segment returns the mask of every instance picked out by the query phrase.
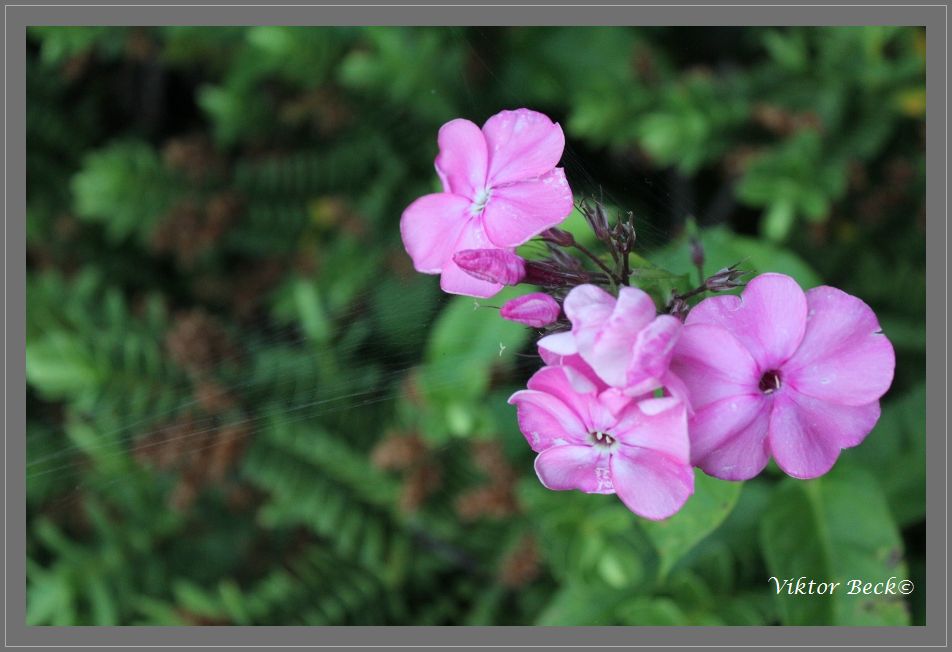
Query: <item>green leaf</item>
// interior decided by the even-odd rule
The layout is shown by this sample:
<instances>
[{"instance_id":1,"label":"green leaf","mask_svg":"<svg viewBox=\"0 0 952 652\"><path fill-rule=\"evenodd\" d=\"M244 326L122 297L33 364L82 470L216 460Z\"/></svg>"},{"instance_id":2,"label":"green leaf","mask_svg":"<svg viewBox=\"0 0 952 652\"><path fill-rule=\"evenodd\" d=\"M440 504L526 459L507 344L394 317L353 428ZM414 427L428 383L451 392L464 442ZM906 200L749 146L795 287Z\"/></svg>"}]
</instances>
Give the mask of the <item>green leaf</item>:
<instances>
[{"instance_id":1,"label":"green leaf","mask_svg":"<svg viewBox=\"0 0 952 652\"><path fill-rule=\"evenodd\" d=\"M668 598L648 597L643 597L626 603L620 610L621 616L626 625L649 626L682 626L688 624L688 618L676 601Z\"/></svg>"},{"instance_id":2,"label":"green leaf","mask_svg":"<svg viewBox=\"0 0 952 652\"><path fill-rule=\"evenodd\" d=\"M109 238L117 243L135 235L144 240L150 234L152 225L171 204L175 192L171 178L154 149L146 143L134 140L116 142L85 157L82 170L71 179L75 212L82 219L102 223Z\"/></svg>"},{"instance_id":3,"label":"green leaf","mask_svg":"<svg viewBox=\"0 0 952 652\"><path fill-rule=\"evenodd\" d=\"M906 575L902 542L882 492L873 477L863 472L841 465L825 476L810 481L786 480L772 498L761 525L761 540L769 574L781 579L805 577L809 581L843 583L830 595L788 595L785 591L776 595L783 624L789 625L845 625L854 626L905 625L909 623L908 609L901 595L849 595L847 582L857 579L867 582L883 582L892 577L902 580ZM774 582L770 582L771 593L775 591Z\"/></svg>"},{"instance_id":4,"label":"green leaf","mask_svg":"<svg viewBox=\"0 0 952 652\"><path fill-rule=\"evenodd\" d=\"M520 485L520 501L534 517L534 524L543 554L558 579L569 584L594 584L607 591L643 592L651 587L657 572L658 556L651 541L640 526L644 521L629 511L616 497L571 491L555 492L543 488L536 478L526 478Z\"/></svg>"},{"instance_id":5,"label":"green leaf","mask_svg":"<svg viewBox=\"0 0 952 652\"><path fill-rule=\"evenodd\" d=\"M795 220L794 206L792 202L785 199L781 199L771 204L764 217L762 228L764 234L768 239L776 242L786 239L791 230Z\"/></svg>"},{"instance_id":6,"label":"green leaf","mask_svg":"<svg viewBox=\"0 0 952 652\"><path fill-rule=\"evenodd\" d=\"M807 65L809 57L805 40L800 32L789 30L782 31L776 30L764 31L762 37L763 45L773 60L785 68L795 72L802 72Z\"/></svg>"},{"instance_id":7,"label":"green leaf","mask_svg":"<svg viewBox=\"0 0 952 652\"><path fill-rule=\"evenodd\" d=\"M616 612L620 599L625 593L598 585L569 583L561 587L537 619L535 624L541 626L573 626L596 625L614 625L618 623Z\"/></svg>"},{"instance_id":8,"label":"green leaf","mask_svg":"<svg viewBox=\"0 0 952 652\"><path fill-rule=\"evenodd\" d=\"M741 491L742 483L730 482L710 477L699 470L695 470L695 493L677 514L663 521L644 522L643 527L658 549L660 560L660 574L663 578L683 556L715 529L726 519L736 504Z\"/></svg>"},{"instance_id":9,"label":"green leaf","mask_svg":"<svg viewBox=\"0 0 952 652\"><path fill-rule=\"evenodd\" d=\"M925 518L926 500L926 448L925 425L926 393L925 382L901 396L883 402L881 418L873 430L860 445L843 453L843 462L848 465L862 467L874 473L879 480L888 500L890 507L899 525L904 527Z\"/></svg>"},{"instance_id":10,"label":"green leaf","mask_svg":"<svg viewBox=\"0 0 952 652\"><path fill-rule=\"evenodd\" d=\"M26 374L28 382L47 398L72 398L92 387L98 387L100 379L94 360L78 337L72 337L64 332L54 332L44 338L29 345L26 352Z\"/></svg>"},{"instance_id":11,"label":"green leaf","mask_svg":"<svg viewBox=\"0 0 952 652\"><path fill-rule=\"evenodd\" d=\"M65 614L72 612L74 598L69 582L69 576L55 570L46 570L35 566L29 574L29 578L27 586L27 605L26 624L31 626L53 624L59 622L63 624L74 624L71 622L62 623Z\"/></svg>"},{"instance_id":12,"label":"green leaf","mask_svg":"<svg viewBox=\"0 0 952 652\"><path fill-rule=\"evenodd\" d=\"M488 387L490 374L494 366L511 364L515 355L527 341L530 331L525 326L501 318L496 308L512 298L527 292L522 288L506 288L495 297L477 300L466 296L454 297L441 313L434 324L426 352L422 379L427 393L430 397L446 403L478 399Z\"/></svg>"},{"instance_id":13,"label":"green leaf","mask_svg":"<svg viewBox=\"0 0 952 652\"><path fill-rule=\"evenodd\" d=\"M298 279L294 284L294 296L299 318L305 333L316 343L326 343L333 334L333 328L324 308L316 284L304 279Z\"/></svg>"},{"instance_id":14,"label":"green leaf","mask_svg":"<svg viewBox=\"0 0 952 652\"><path fill-rule=\"evenodd\" d=\"M224 616L224 611L215 599L194 583L186 580L175 580L172 587L173 593L179 606L197 615L212 618Z\"/></svg>"},{"instance_id":15,"label":"green leaf","mask_svg":"<svg viewBox=\"0 0 952 652\"><path fill-rule=\"evenodd\" d=\"M88 573L86 586L91 603L93 618L92 622L102 626L119 625L119 607L112 592L104 579L94 573Z\"/></svg>"},{"instance_id":16,"label":"green leaf","mask_svg":"<svg viewBox=\"0 0 952 652\"><path fill-rule=\"evenodd\" d=\"M791 275L805 290L822 284L822 280L816 272L799 257L785 248L734 233L726 227L719 226L701 230L699 236L704 249L705 257L704 271L708 275L724 267L739 263L741 269L754 273L776 272ZM688 237L682 237L669 245L651 254L648 258L661 267L675 270L689 269L691 265L691 245Z\"/></svg>"}]
</instances>

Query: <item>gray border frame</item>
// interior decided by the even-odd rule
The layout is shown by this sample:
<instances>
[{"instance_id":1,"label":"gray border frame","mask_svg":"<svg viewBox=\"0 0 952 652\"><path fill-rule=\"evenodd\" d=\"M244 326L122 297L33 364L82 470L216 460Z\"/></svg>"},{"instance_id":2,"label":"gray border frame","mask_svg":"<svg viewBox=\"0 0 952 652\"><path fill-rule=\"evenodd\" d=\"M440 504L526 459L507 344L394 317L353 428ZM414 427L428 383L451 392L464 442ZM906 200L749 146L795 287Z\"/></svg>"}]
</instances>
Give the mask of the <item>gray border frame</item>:
<instances>
[{"instance_id":1,"label":"gray border frame","mask_svg":"<svg viewBox=\"0 0 952 652\"><path fill-rule=\"evenodd\" d=\"M948 503L947 390L948 260L947 204L948 156L948 5L790 4L770 6L739 2L724 6L696 3L678 5L596 4L581 5L537 4L504 5L490 2L452 7L418 3L401 6L383 4L347 5L153 4L145 6L119 6L101 0L95 7L63 3L39 6L5 5L4 92L4 336L4 392L4 646L108 647L189 645L238 647L389 646L418 647L478 646L563 647L707 646L718 647L834 645L844 647L948 647ZM361 25L619 25L923 25L927 27L927 105L929 146L927 150L927 338L932 364L927 366L927 563L931 580L927 587L927 626L900 628L792 627L584 627L562 628L504 627L25 627L25 295L25 26L32 25L236 25L259 24Z\"/></svg>"}]
</instances>

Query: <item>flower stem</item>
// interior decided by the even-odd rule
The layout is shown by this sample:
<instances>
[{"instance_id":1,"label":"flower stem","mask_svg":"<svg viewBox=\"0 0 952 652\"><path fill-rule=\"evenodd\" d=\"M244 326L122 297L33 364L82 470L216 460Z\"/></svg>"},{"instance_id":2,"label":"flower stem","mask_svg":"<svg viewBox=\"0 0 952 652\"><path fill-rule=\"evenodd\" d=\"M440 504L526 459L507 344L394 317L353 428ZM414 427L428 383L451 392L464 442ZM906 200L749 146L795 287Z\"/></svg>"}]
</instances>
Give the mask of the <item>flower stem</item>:
<instances>
[{"instance_id":1,"label":"flower stem","mask_svg":"<svg viewBox=\"0 0 952 652\"><path fill-rule=\"evenodd\" d=\"M578 242L574 242L574 247L589 258L616 283L621 284L622 281L616 276L608 266L589 250Z\"/></svg>"}]
</instances>

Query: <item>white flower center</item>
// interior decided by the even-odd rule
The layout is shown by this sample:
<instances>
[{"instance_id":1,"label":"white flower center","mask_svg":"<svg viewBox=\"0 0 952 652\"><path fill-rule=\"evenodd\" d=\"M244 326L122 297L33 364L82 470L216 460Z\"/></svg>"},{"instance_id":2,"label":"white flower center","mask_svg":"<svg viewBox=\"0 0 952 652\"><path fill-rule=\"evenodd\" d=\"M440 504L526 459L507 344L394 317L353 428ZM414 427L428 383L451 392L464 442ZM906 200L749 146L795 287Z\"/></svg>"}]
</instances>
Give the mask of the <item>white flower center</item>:
<instances>
[{"instance_id":1,"label":"white flower center","mask_svg":"<svg viewBox=\"0 0 952 652\"><path fill-rule=\"evenodd\" d=\"M480 215L483 211L491 196L492 192L491 188L484 188L476 193L476 195L470 209L471 214L475 216Z\"/></svg>"},{"instance_id":2,"label":"white flower center","mask_svg":"<svg viewBox=\"0 0 952 652\"><path fill-rule=\"evenodd\" d=\"M589 440L592 445L606 450L610 452L614 450L617 446L617 441L611 434L600 431L589 432Z\"/></svg>"}]
</instances>

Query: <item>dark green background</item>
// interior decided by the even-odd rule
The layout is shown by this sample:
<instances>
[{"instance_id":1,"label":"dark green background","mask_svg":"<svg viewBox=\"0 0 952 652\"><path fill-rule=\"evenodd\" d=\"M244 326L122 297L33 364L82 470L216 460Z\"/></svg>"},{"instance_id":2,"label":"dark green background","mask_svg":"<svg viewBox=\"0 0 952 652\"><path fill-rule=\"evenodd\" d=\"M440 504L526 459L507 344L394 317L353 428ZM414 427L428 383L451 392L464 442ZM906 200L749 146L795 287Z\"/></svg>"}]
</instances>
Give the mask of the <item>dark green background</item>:
<instances>
[{"instance_id":1,"label":"dark green background","mask_svg":"<svg viewBox=\"0 0 952 652\"><path fill-rule=\"evenodd\" d=\"M625 28L88 28L32 28L28 34L28 317L28 623L47 624L923 624L925 583L924 386L925 358L925 31L912 28L749 29ZM480 123L499 110L524 106L545 112L564 125L568 143L563 161L577 198L597 195L618 211L635 211L640 254L679 275L692 274L688 238L697 231L707 251L706 272L740 261L746 270L789 272L807 288L828 282L869 302L897 350L897 372L875 431L823 478L801 483L773 467L743 485L697 476L697 492L682 512L662 524L637 519L614 498L541 488L507 398L538 365L528 330L500 319L495 310L439 293L437 278L415 274L399 242L398 217L409 201L438 187L432 165L439 125L458 116ZM775 597L771 575L832 581L912 578L917 588L910 596ZM567 225L581 234L578 214Z\"/></svg>"}]
</instances>

